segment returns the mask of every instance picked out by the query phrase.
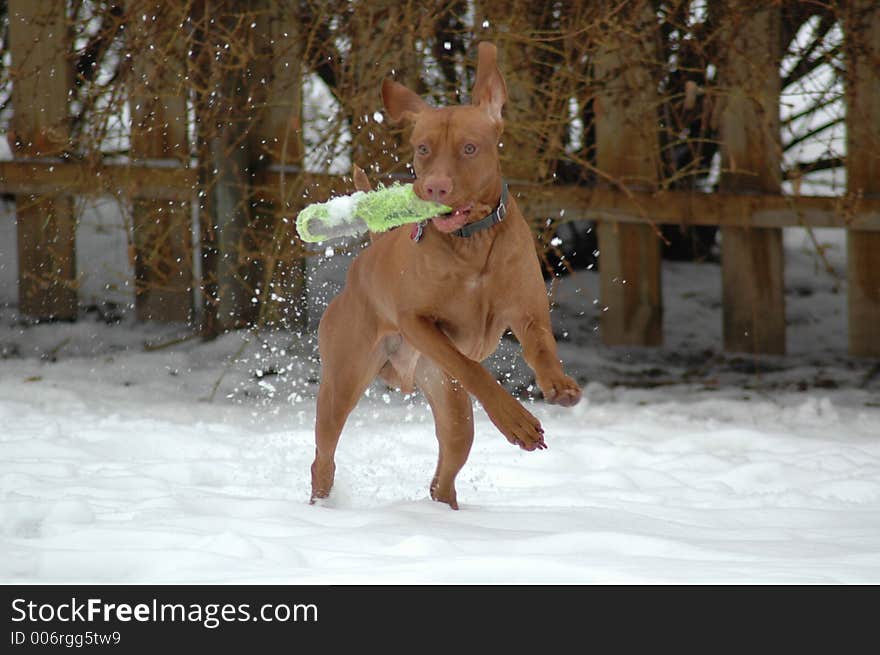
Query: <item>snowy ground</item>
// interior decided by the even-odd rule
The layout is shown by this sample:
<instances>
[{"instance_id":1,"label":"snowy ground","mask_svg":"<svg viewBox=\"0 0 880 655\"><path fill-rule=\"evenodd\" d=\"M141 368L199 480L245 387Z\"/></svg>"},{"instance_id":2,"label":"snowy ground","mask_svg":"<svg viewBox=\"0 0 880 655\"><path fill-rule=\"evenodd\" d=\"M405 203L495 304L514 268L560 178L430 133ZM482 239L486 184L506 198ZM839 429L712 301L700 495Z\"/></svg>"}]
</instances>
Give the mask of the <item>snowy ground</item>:
<instances>
[{"instance_id":1,"label":"snowy ground","mask_svg":"<svg viewBox=\"0 0 880 655\"><path fill-rule=\"evenodd\" d=\"M570 411L530 401L546 428L549 451L526 454L508 445L478 408L475 447L458 483L459 513L428 500L427 487L437 454L430 415L420 396L405 398L375 383L351 418L341 442L334 496L323 506L307 505L317 369L312 341L285 334L231 334L209 345L192 340L153 351L143 348L183 334L182 327L115 324L105 311L84 312L78 324L25 326L9 306L15 295L8 222L0 224L0 336L0 581L45 582L484 583L663 583L880 583L880 373L875 363L846 357L845 286L820 268L802 232L786 233L789 356L757 359L721 353L719 266L715 264L664 264L666 347L657 350L604 348L594 330L599 312L596 274L585 272L561 282L553 314L564 360L585 386L585 402ZM508 387L526 395L531 381L514 344L506 341L490 365ZM839 234L819 233L838 272L845 271ZM314 318L339 281L338 273L315 285ZM339 257L316 260L315 271L327 272L340 264ZM100 261L90 257L84 264L97 271Z\"/></svg>"}]
</instances>

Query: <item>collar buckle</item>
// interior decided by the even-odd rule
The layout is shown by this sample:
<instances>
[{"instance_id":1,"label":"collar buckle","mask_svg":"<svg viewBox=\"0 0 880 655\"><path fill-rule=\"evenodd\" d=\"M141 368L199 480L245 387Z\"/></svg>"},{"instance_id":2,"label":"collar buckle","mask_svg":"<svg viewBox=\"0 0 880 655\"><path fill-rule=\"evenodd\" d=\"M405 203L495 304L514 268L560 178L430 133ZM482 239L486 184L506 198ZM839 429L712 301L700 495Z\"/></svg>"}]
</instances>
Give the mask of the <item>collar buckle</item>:
<instances>
[{"instance_id":1,"label":"collar buckle","mask_svg":"<svg viewBox=\"0 0 880 655\"><path fill-rule=\"evenodd\" d=\"M496 213L498 222L503 221L507 214L507 207L505 195L507 194L502 193L502 195L495 213Z\"/></svg>"}]
</instances>

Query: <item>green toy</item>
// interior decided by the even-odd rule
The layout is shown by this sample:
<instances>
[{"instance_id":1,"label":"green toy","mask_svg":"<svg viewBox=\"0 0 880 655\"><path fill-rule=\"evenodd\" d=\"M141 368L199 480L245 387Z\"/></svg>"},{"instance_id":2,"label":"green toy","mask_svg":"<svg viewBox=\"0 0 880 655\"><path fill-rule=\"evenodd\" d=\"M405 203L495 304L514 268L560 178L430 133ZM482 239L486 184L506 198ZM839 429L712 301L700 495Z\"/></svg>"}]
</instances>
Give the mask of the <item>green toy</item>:
<instances>
[{"instance_id":1,"label":"green toy","mask_svg":"<svg viewBox=\"0 0 880 655\"><path fill-rule=\"evenodd\" d=\"M452 208L441 204L420 199L415 193L411 184L395 184L367 192L359 191L349 195L339 196L326 202L309 205L300 212L296 220L297 230L303 241L314 243L365 232L383 232L398 226L425 221L433 217L451 212Z\"/></svg>"}]
</instances>

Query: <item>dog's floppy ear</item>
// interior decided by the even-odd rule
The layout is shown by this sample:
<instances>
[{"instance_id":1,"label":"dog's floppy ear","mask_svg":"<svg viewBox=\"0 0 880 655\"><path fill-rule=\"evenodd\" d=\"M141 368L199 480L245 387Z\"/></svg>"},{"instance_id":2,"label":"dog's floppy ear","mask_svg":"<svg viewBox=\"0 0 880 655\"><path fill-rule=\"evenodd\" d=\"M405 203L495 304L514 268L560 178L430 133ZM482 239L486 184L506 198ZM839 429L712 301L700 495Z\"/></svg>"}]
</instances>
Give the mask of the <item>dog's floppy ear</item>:
<instances>
[{"instance_id":1,"label":"dog's floppy ear","mask_svg":"<svg viewBox=\"0 0 880 655\"><path fill-rule=\"evenodd\" d=\"M406 87L390 79L384 79L382 86L382 96L385 109L392 123L396 124L402 121L414 121L417 115L430 107L418 95Z\"/></svg>"},{"instance_id":2,"label":"dog's floppy ear","mask_svg":"<svg viewBox=\"0 0 880 655\"><path fill-rule=\"evenodd\" d=\"M478 59L476 77L472 95L472 104L480 107L496 122L500 129L503 124L502 119L502 109L508 98L506 84L497 65L497 49L493 44L486 42L481 42L478 47Z\"/></svg>"}]
</instances>

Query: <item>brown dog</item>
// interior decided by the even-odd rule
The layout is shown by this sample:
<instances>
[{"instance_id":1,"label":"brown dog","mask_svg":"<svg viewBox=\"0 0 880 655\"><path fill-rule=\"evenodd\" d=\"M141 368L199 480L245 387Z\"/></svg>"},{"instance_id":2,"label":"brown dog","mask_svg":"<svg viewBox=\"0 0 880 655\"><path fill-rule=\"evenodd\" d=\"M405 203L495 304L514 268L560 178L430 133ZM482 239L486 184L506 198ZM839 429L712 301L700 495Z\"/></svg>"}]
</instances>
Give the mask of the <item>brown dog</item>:
<instances>
[{"instance_id":1,"label":"brown dog","mask_svg":"<svg viewBox=\"0 0 880 655\"><path fill-rule=\"evenodd\" d=\"M334 455L344 423L369 383L379 374L389 383L409 393L416 386L424 393L432 409L440 451L436 472L430 486L431 497L458 509L454 480L468 457L474 434L471 394L480 401L492 422L510 442L530 451L546 447L540 422L503 388L480 363L495 350L505 329L512 329L547 401L568 406L578 403L581 392L576 382L563 373L551 329L547 296L530 229L502 181L497 146L503 127L501 112L507 96L493 45L481 42L472 105L432 109L411 90L386 79L381 94L390 120L410 122L417 195L454 207L452 214L437 216L420 229L399 228L380 236L352 262L344 289L328 306L318 327L322 374L317 403L316 456L312 468L312 502L329 494L335 475ZM359 188L368 185L362 171L355 174Z\"/></svg>"}]
</instances>

